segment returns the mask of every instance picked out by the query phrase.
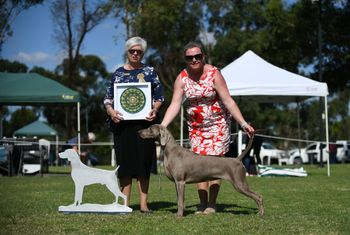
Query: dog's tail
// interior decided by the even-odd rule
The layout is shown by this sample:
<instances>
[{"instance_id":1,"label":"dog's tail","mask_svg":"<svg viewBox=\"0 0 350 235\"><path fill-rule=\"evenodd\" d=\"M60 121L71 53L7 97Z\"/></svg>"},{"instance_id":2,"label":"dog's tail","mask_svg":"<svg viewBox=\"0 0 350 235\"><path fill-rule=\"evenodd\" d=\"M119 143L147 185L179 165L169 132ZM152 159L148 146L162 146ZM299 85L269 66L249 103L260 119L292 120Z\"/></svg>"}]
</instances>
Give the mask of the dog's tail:
<instances>
[{"instance_id":1,"label":"dog's tail","mask_svg":"<svg viewBox=\"0 0 350 235\"><path fill-rule=\"evenodd\" d=\"M245 149L237 158L238 160L242 161L242 160L249 151L251 149L254 137L254 134L253 134L250 139L248 144Z\"/></svg>"}]
</instances>

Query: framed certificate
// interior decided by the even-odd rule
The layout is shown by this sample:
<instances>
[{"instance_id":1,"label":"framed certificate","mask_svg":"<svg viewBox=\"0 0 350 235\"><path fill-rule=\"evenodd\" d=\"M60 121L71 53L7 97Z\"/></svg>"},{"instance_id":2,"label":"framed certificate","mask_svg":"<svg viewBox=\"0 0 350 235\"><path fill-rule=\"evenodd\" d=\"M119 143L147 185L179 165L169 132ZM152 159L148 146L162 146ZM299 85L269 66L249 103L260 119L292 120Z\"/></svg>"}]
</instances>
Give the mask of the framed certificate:
<instances>
[{"instance_id":1,"label":"framed certificate","mask_svg":"<svg viewBox=\"0 0 350 235\"><path fill-rule=\"evenodd\" d=\"M124 120L137 120L144 119L149 113L152 107L151 86L152 85L148 82L144 83L114 83L114 108L123 114Z\"/></svg>"}]
</instances>

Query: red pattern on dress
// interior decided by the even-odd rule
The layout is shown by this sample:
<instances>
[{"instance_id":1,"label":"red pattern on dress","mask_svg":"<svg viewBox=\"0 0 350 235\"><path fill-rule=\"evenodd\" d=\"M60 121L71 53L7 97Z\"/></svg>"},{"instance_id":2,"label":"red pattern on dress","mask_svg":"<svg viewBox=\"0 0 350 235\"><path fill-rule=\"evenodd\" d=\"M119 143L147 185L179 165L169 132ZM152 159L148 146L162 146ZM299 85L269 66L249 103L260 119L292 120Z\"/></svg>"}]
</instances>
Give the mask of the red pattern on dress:
<instances>
[{"instance_id":1,"label":"red pattern on dress","mask_svg":"<svg viewBox=\"0 0 350 235\"><path fill-rule=\"evenodd\" d=\"M229 148L231 116L221 101L214 87L215 76L217 68L213 66L196 82L189 78L186 69L181 72L181 78L184 83L184 91L187 102L186 111L188 115L188 121L187 121L189 132L189 138L191 145L191 150L196 153L202 155L217 155L222 156L227 152Z\"/></svg>"}]
</instances>

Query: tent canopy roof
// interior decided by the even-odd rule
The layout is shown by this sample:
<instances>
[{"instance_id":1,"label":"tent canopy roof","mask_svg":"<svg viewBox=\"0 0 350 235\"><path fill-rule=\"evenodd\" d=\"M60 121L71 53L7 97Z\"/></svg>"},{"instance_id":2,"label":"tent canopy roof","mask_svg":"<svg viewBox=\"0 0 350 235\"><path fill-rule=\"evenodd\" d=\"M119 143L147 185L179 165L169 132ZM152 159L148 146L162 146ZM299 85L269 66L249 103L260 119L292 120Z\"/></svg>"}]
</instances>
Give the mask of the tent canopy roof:
<instances>
[{"instance_id":1,"label":"tent canopy roof","mask_svg":"<svg viewBox=\"0 0 350 235\"><path fill-rule=\"evenodd\" d=\"M254 53L253 51L249 50L240 57L222 69L221 71L226 81L229 91L232 96L244 96L244 99L250 99L257 100L261 102L293 102L303 100L307 98L321 96L323 97L328 95L328 88L326 83L322 83L290 72L273 65L269 63Z\"/></svg>"},{"instance_id":2,"label":"tent canopy roof","mask_svg":"<svg viewBox=\"0 0 350 235\"><path fill-rule=\"evenodd\" d=\"M46 104L53 103L57 104L66 103L76 103L80 101L79 93L66 87L59 83L55 81L40 75L36 73L10 73L0 72L0 104L15 105L26 105L24 104L33 105Z\"/></svg>"},{"instance_id":3,"label":"tent canopy roof","mask_svg":"<svg viewBox=\"0 0 350 235\"><path fill-rule=\"evenodd\" d=\"M19 136L53 136L57 135L57 134L56 130L52 129L51 127L44 123L38 120L21 128L14 132L14 135Z\"/></svg>"}]
</instances>

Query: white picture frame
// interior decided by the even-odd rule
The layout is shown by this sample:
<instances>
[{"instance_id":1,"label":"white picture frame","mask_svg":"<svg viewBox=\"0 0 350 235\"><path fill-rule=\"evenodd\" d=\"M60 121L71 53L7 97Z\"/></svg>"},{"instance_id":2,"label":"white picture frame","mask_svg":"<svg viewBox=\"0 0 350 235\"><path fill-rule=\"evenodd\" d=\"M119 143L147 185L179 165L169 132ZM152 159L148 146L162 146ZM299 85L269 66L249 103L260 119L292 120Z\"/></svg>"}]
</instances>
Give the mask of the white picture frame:
<instances>
[{"instance_id":1,"label":"white picture frame","mask_svg":"<svg viewBox=\"0 0 350 235\"><path fill-rule=\"evenodd\" d=\"M124 120L143 120L149 113L152 107L151 86L151 82L147 82L143 83L114 83L114 109L119 111L123 116Z\"/></svg>"}]
</instances>

